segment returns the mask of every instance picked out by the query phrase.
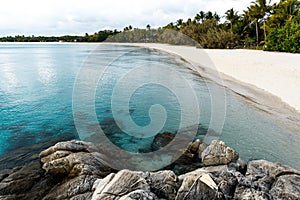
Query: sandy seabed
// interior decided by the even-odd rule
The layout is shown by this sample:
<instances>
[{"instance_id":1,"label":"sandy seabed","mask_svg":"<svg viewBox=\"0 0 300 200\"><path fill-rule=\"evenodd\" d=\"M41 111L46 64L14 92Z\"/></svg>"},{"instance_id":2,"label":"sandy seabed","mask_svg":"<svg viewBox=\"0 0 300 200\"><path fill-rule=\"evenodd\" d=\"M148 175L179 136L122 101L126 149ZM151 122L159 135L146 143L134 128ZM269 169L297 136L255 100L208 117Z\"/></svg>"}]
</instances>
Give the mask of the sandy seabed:
<instances>
[{"instance_id":1,"label":"sandy seabed","mask_svg":"<svg viewBox=\"0 0 300 200\"><path fill-rule=\"evenodd\" d=\"M188 46L180 46L164 44L146 43L114 43L112 44L123 45L136 46L159 50L172 54L178 55L183 59L192 64L193 70L198 71L201 76L212 80L226 87L245 98L246 101L253 104L258 108L268 114L280 124L298 133L300 129L299 120L300 122L300 54L296 54L276 52L268 52L260 50L256 50L236 49L232 50L226 49L204 49Z\"/></svg>"},{"instance_id":2,"label":"sandy seabed","mask_svg":"<svg viewBox=\"0 0 300 200\"><path fill-rule=\"evenodd\" d=\"M141 46L161 50L178 55L190 62L204 67L213 68L217 71L226 79L224 74L237 80L251 85L264 90L280 98L284 102L288 104L299 112L300 112L300 54L283 53L273 52L267 52L259 50L246 50L242 49L232 50L199 49L194 47L182 46L177 46L162 44L142 44L131 44L129 45ZM207 54L208 58L204 56L204 54ZM214 66L210 66L211 62Z\"/></svg>"}]
</instances>

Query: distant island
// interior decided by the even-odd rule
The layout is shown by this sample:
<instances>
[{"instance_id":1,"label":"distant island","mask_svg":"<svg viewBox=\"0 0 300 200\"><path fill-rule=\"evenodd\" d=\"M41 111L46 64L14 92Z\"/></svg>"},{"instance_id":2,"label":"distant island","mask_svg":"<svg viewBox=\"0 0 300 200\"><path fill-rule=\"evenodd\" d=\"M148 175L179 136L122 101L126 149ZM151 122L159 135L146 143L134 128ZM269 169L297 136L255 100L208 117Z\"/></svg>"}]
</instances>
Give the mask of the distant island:
<instances>
[{"instance_id":1,"label":"distant island","mask_svg":"<svg viewBox=\"0 0 300 200\"><path fill-rule=\"evenodd\" d=\"M199 45L204 48L213 48L217 49L234 48L247 48L262 49L272 51L279 51L295 53L300 53L300 0L282 0L278 3L272 5L265 0L257 0L253 2L240 14L233 8L226 11L224 16L208 11L209 12L199 11L192 20L190 17L187 21L179 18L176 22L172 22L163 27L153 29L149 24L143 28L134 28L130 25L126 27L121 31L115 30L102 30L93 34L86 33L84 36L74 36L70 35L62 36L26 36L22 35L12 36L8 36L0 38L0 42L101 42L105 41L114 42L122 42L165 43L182 45L186 45L176 34L166 34L165 31L170 30L181 33L193 39ZM188 45L195 45L189 43Z\"/></svg>"}]
</instances>

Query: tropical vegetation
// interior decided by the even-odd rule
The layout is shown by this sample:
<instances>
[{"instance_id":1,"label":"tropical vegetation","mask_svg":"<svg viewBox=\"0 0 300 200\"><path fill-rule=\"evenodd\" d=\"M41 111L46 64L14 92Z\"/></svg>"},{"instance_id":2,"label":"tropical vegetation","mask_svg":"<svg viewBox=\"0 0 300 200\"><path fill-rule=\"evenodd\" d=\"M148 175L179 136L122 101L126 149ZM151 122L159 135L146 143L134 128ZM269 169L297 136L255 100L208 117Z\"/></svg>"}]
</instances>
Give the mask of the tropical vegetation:
<instances>
[{"instance_id":1,"label":"tropical vegetation","mask_svg":"<svg viewBox=\"0 0 300 200\"><path fill-rule=\"evenodd\" d=\"M300 0L282 0L272 5L270 0L255 0L240 14L233 8L228 9L223 16L209 11L207 12L201 11L195 15L193 19L189 18L188 20L179 19L162 27L154 29L148 24L144 28L134 28L130 25L126 27L121 31L103 30L90 35L87 33L83 36L66 36L58 37L30 36L26 37L24 36L6 37L0 38L0 41L36 42L41 41L49 42L53 41L82 42L100 42L104 41L117 42L157 42L175 44L193 45L197 44L204 48L255 48L273 51L283 51L287 52L300 53Z\"/></svg>"}]
</instances>

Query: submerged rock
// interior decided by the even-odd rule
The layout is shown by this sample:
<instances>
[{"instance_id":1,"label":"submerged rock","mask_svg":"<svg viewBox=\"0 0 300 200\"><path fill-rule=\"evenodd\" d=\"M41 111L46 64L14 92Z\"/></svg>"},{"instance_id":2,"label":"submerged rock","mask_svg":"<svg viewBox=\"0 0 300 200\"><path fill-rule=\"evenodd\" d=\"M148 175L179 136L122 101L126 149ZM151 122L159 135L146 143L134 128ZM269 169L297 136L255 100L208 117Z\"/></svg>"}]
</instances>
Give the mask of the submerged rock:
<instances>
[{"instance_id":1,"label":"submerged rock","mask_svg":"<svg viewBox=\"0 0 300 200\"><path fill-rule=\"evenodd\" d=\"M45 139L35 143L35 144L28 146L22 147L9 152L8 154L3 154L5 155L0 156L0 171L6 169L11 169L19 166L23 166L34 161L38 161L39 163L39 155L41 151L54 145L59 142L72 140L76 136L72 133L64 133L54 137Z\"/></svg>"},{"instance_id":2,"label":"submerged rock","mask_svg":"<svg viewBox=\"0 0 300 200\"><path fill-rule=\"evenodd\" d=\"M155 151L165 146L171 142L174 138L176 135L176 134L168 132L163 132L165 133L157 134L155 137L151 145L152 150Z\"/></svg>"}]
</instances>

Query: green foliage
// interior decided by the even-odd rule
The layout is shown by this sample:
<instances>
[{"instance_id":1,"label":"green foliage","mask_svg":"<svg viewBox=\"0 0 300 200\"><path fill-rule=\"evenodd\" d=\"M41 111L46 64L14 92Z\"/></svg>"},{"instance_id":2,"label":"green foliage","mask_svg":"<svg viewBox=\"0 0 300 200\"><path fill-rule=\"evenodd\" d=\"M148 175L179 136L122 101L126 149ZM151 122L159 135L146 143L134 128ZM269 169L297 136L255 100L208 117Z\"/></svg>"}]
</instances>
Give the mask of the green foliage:
<instances>
[{"instance_id":1,"label":"green foliage","mask_svg":"<svg viewBox=\"0 0 300 200\"><path fill-rule=\"evenodd\" d=\"M11 36L0 38L1 43L2 42L50 42L67 41L73 41L78 39L79 41L79 37L75 36L63 36L59 37L49 36L50 37L42 36L25 36L23 35L21 36L18 35L13 37Z\"/></svg>"},{"instance_id":2,"label":"green foliage","mask_svg":"<svg viewBox=\"0 0 300 200\"><path fill-rule=\"evenodd\" d=\"M281 0L279 3L274 5L273 8L273 14L270 18L268 22L270 28L275 28L284 26L285 22L293 20L299 14L300 8L300 1L298 0Z\"/></svg>"},{"instance_id":3,"label":"green foliage","mask_svg":"<svg viewBox=\"0 0 300 200\"><path fill-rule=\"evenodd\" d=\"M287 22L283 27L279 28L275 28L271 30L271 31L267 37L266 43L265 50L274 51L281 51L295 53L300 53L300 24L295 22Z\"/></svg>"},{"instance_id":4,"label":"green foliage","mask_svg":"<svg viewBox=\"0 0 300 200\"><path fill-rule=\"evenodd\" d=\"M126 27L121 31L103 30L90 35L87 33L83 36L63 36L59 37L31 36L18 35L13 37L11 36L0 38L0 42L56 42L60 41L69 42L101 42L105 41L112 42L132 42L136 43L140 42L147 43L165 43L177 45L197 45L207 48L235 48L240 47L262 49L265 45L265 50L295 52L299 52L300 8L300 0L280 0L280 2L270 5L270 0L253 0L241 16L233 7L226 11L224 16L227 21L220 23L222 17L216 13L210 11L206 12L202 11L196 14L194 18L190 18L187 20L179 19L175 22L171 22L165 26L157 29L151 28L150 24L146 25L144 29L134 28L130 25Z\"/></svg>"},{"instance_id":5,"label":"green foliage","mask_svg":"<svg viewBox=\"0 0 300 200\"><path fill-rule=\"evenodd\" d=\"M182 33L192 38L199 43L200 46L204 48L233 48L236 46L237 42L238 36L230 31L221 29L223 27L219 25L217 20L215 19L207 19L201 23L197 23L195 22L191 24L183 26L180 30Z\"/></svg>"},{"instance_id":6,"label":"green foliage","mask_svg":"<svg viewBox=\"0 0 300 200\"><path fill-rule=\"evenodd\" d=\"M141 42L145 43L154 42L158 42L158 38L162 31L162 29L156 29L158 30L152 29L150 28L150 24L147 28L148 29L141 29L135 28L132 30L130 30L124 31L118 34L114 35L110 37L105 41L109 42L113 42L132 43L136 43Z\"/></svg>"},{"instance_id":7,"label":"green foliage","mask_svg":"<svg viewBox=\"0 0 300 200\"><path fill-rule=\"evenodd\" d=\"M233 48L238 44L237 41L238 36L230 32L221 29L213 28L213 29L209 29L206 34L202 35L199 42L200 44L203 48L220 49L229 48Z\"/></svg>"},{"instance_id":8,"label":"green foliage","mask_svg":"<svg viewBox=\"0 0 300 200\"><path fill-rule=\"evenodd\" d=\"M196 41L194 40L190 37L177 31L170 29L166 29L159 35L158 40L158 42L163 43L165 43L175 45L183 45L196 46Z\"/></svg>"},{"instance_id":9,"label":"green foliage","mask_svg":"<svg viewBox=\"0 0 300 200\"><path fill-rule=\"evenodd\" d=\"M103 30L105 31L100 31L97 33L92 34L94 35L88 35L86 32L85 36L69 36L71 35L63 36L57 36L59 37L51 36L33 36L35 35L30 36L26 36L22 35L23 36L18 35L13 37L11 36L4 37L0 38L0 42L61 42L101 42L107 39L109 36L114 35L118 33L117 31Z\"/></svg>"}]
</instances>

